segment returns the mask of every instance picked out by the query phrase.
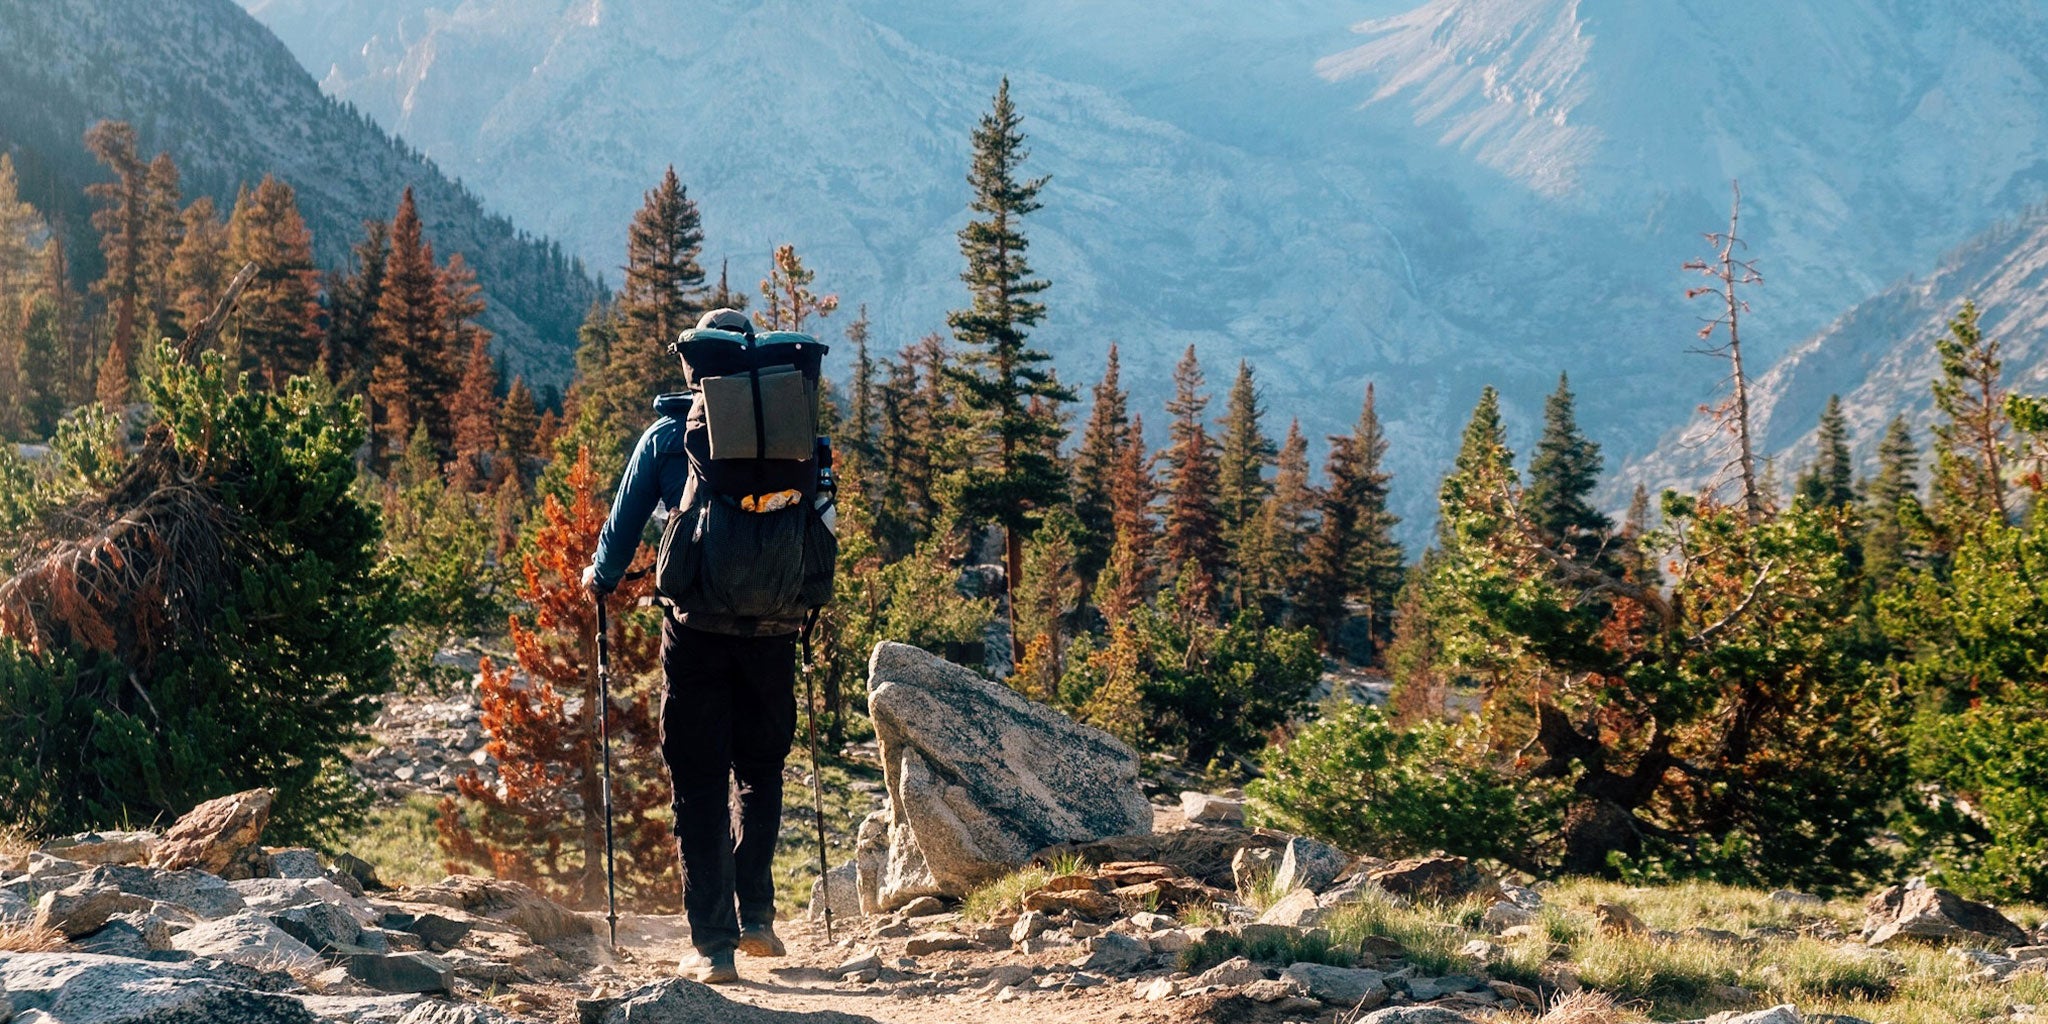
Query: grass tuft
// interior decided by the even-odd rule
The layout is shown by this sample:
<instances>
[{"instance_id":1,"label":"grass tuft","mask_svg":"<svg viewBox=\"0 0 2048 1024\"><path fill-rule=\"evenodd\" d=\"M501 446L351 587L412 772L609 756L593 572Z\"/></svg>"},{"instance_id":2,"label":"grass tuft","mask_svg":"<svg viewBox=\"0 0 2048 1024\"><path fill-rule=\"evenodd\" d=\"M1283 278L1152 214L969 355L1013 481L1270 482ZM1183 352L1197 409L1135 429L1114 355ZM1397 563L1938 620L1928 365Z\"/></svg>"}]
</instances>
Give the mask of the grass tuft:
<instances>
[{"instance_id":1,"label":"grass tuft","mask_svg":"<svg viewBox=\"0 0 2048 1024\"><path fill-rule=\"evenodd\" d=\"M1044 867L1028 866L983 885L969 892L963 901L962 912L966 918L979 921L988 921L1022 912L1023 898L1046 885L1056 873Z\"/></svg>"},{"instance_id":2,"label":"grass tuft","mask_svg":"<svg viewBox=\"0 0 2048 1024\"><path fill-rule=\"evenodd\" d=\"M52 952L68 949L69 944L63 933L53 928L38 925L23 919L0 919L0 952L11 953Z\"/></svg>"}]
</instances>

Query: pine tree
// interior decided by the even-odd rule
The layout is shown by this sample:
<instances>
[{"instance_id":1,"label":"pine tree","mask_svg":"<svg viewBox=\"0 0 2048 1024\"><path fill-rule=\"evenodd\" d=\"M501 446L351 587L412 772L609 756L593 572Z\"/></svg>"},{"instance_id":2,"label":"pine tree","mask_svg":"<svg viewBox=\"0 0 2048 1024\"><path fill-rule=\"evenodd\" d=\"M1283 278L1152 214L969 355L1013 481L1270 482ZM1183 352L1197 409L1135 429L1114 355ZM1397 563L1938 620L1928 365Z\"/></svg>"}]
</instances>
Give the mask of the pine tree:
<instances>
[{"instance_id":1,"label":"pine tree","mask_svg":"<svg viewBox=\"0 0 2048 1024\"><path fill-rule=\"evenodd\" d=\"M1984 337L1979 326L1979 313L1973 302L1966 301L1936 344L1943 375L1932 386L1939 419L1933 428L1935 461L1933 486L1933 514L1950 546L1987 525L2004 525L2011 520L2013 511L2005 477L2012 451L1998 341Z\"/></svg>"},{"instance_id":2,"label":"pine tree","mask_svg":"<svg viewBox=\"0 0 2048 1024\"><path fill-rule=\"evenodd\" d=\"M65 409L80 406L93 401L95 384L94 339L85 328L81 297L73 290L67 249L62 232L53 232L44 248L40 292L52 302L55 320L52 326L57 333L56 354L58 373L53 386Z\"/></svg>"},{"instance_id":3,"label":"pine tree","mask_svg":"<svg viewBox=\"0 0 2048 1024\"><path fill-rule=\"evenodd\" d=\"M1644 551L1644 537L1652 527L1652 506L1646 486L1639 481L1633 489L1630 502L1620 529L1619 567L1625 578L1640 584L1653 586L1662 577L1648 551Z\"/></svg>"},{"instance_id":4,"label":"pine tree","mask_svg":"<svg viewBox=\"0 0 2048 1024\"><path fill-rule=\"evenodd\" d=\"M386 452L402 449L417 425L427 425L431 436L447 437L447 411L441 401L453 388L455 383L444 362L446 319L439 271L435 267L431 244L422 237L422 226L410 187L404 192L392 224L389 251L372 326L375 333L376 360L369 391L375 407L377 433L384 439Z\"/></svg>"},{"instance_id":5,"label":"pine tree","mask_svg":"<svg viewBox=\"0 0 2048 1024\"><path fill-rule=\"evenodd\" d=\"M124 122L100 121L87 131L84 144L89 152L116 175L114 181L88 185L86 192L99 205L92 216L92 226L99 232L106 273L93 289L104 299L111 317L108 351L100 367L98 391L101 404L112 410L126 406L138 339L144 251L145 222L148 206L148 170L138 156L136 131Z\"/></svg>"},{"instance_id":6,"label":"pine tree","mask_svg":"<svg viewBox=\"0 0 2048 1024\"><path fill-rule=\"evenodd\" d=\"M1269 493L1252 522L1252 547L1242 558L1240 569L1245 573L1249 595L1265 598L1285 598L1300 584L1305 546L1315 520L1318 497L1310 483L1307 444L1297 419L1293 421L1279 450Z\"/></svg>"},{"instance_id":7,"label":"pine tree","mask_svg":"<svg viewBox=\"0 0 2048 1024\"><path fill-rule=\"evenodd\" d=\"M1601 550L1612 521L1592 506L1590 499L1603 465L1598 444L1585 437L1576 424L1575 400L1566 375L1560 374L1557 390L1545 401L1545 429L1530 459L1528 488L1523 497L1523 506L1545 537L1582 562L1591 562Z\"/></svg>"},{"instance_id":8,"label":"pine tree","mask_svg":"<svg viewBox=\"0 0 2048 1024\"><path fill-rule=\"evenodd\" d=\"M364 223L365 235L352 249L353 268L330 274L327 285L329 324L326 371L342 394L367 393L377 366L379 351L376 323L390 246L389 226L381 220L369 220Z\"/></svg>"},{"instance_id":9,"label":"pine tree","mask_svg":"<svg viewBox=\"0 0 2048 1024\"><path fill-rule=\"evenodd\" d=\"M11 158L0 152L0 440L26 435L29 421L41 418L31 411L31 390L45 384L30 374L29 319L47 229L35 208L19 198L17 181Z\"/></svg>"},{"instance_id":10,"label":"pine tree","mask_svg":"<svg viewBox=\"0 0 2048 1024\"><path fill-rule=\"evenodd\" d=\"M1194 562L1211 585L1221 570L1226 549L1218 501L1219 473L1214 444L1208 435L1204 418L1208 397L1201 393L1204 379L1192 344L1188 347L1174 373L1175 395L1166 408L1173 418L1169 429L1171 442L1165 454L1168 466L1162 552L1167 570L1178 575L1189 560ZM1205 601L1214 591L1194 596Z\"/></svg>"},{"instance_id":11,"label":"pine tree","mask_svg":"<svg viewBox=\"0 0 2048 1024\"><path fill-rule=\"evenodd\" d=\"M701 304L705 310L727 308L738 311L746 309L748 302L748 296L745 292L733 290L729 285L729 259L721 259L721 271L718 279Z\"/></svg>"},{"instance_id":12,"label":"pine tree","mask_svg":"<svg viewBox=\"0 0 2048 1024\"><path fill-rule=\"evenodd\" d=\"M1340 630L1352 601L1364 606L1369 649L1353 653L1369 661L1378 660L1387 641L1391 639L1395 606L1404 578L1403 558L1391 532L1399 520L1387 507L1390 476L1382 467L1388 446L1377 414L1375 388L1369 384L1359 420L1352 435L1333 437L1325 474L1328 481L1321 495L1319 524L1307 541L1301 588L1301 614L1322 635L1327 650L1336 650Z\"/></svg>"},{"instance_id":13,"label":"pine tree","mask_svg":"<svg viewBox=\"0 0 2048 1024\"><path fill-rule=\"evenodd\" d=\"M881 400L876 364L869 350L869 317L864 303L845 332L854 349L854 371L849 394L850 408L836 443L842 490L850 490L865 500L871 500L876 493L880 430Z\"/></svg>"},{"instance_id":14,"label":"pine tree","mask_svg":"<svg viewBox=\"0 0 2048 1024\"><path fill-rule=\"evenodd\" d=\"M200 196L182 212L182 234L169 264L168 283L172 303L170 312L181 332L188 331L211 313L232 275L229 265L229 233L227 225L220 220L212 197Z\"/></svg>"},{"instance_id":15,"label":"pine tree","mask_svg":"<svg viewBox=\"0 0 2048 1024\"><path fill-rule=\"evenodd\" d=\"M438 825L450 871L476 865L587 907L602 906L606 893L604 793L599 765L594 608L578 577L589 561L607 509L596 500L598 481L588 452L578 453L566 477L569 501L546 497L532 550L524 559L518 595L532 618L511 617L511 641L526 678L487 665L479 688L488 748L499 764L499 786L487 785L474 771L457 780L460 799L445 799ZM613 600L611 649L613 679L609 717L614 762L612 796L622 902L672 910L680 899L673 834L662 816L669 799L660 758L657 695L658 638L641 617L628 611L645 581L625 582Z\"/></svg>"},{"instance_id":16,"label":"pine tree","mask_svg":"<svg viewBox=\"0 0 2048 1024\"><path fill-rule=\"evenodd\" d=\"M229 220L228 263L234 267L255 262L259 271L237 305L233 329L245 366L276 390L291 377L309 373L315 367L324 335L320 320L319 273L312 260L312 237L297 208L292 187L266 174L255 190L242 190Z\"/></svg>"},{"instance_id":17,"label":"pine tree","mask_svg":"<svg viewBox=\"0 0 2048 1024\"><path fill-rule=\"evenodd\" d=\"M1092 600L1113 626L1150 597L1156 578L1153 555L1158 540L1152 507L1158 493L1152 474L1153 459L1146 448L1142 417L1133 415L1109 483L1114 540L1108 562L1097 580Z\"/></svg>"},{"instance_id":18,"label":"pine tree","mask_svg":"<svg viewBox=\"0 0 2048 1024\"><path fill-rule=\"evenodd\" d=\"M473 336L464 374L453 400L454 448L457 459L466 463L479 485L487 479L490 459L499 442L499 401L496 394L497 371L489 351L488 336L479 331Z\"/></svg>"},{"instance_id":19,"label":"pine tree","mask_svg":"<svg viewBox=\"0 0 2048 1024\"><path fill-rule=\"evenodd\" d=\"M1854 466L1849 444L1847 426L1838 395L1831 394L1820 418L1816 435L1816 454L1814 462L1800 475L1795 485L1795 494L1813 507L1844 508L1854 501Z\"/></svg>"},{"instance_id":20,"label":"pine tree","mask_svg":"<svg viewBox=\"0 0 2048 1024\"><path fill-rule=\"evenodd\" d=\"M522 378L515 376L500 407L498 447L503 457L502 475L523 489L528 478L528 464L535 454L540 421L532 393Z\"/></svg>"},{"instance_id":21,"label":"pine tree","mask_svg":"<svg viewBox=\"0 0 2048 1024\"><path fill-rule=\"evenodd\" d=\"M643 204L630 225L624 281L618 300L621 346L608 367L607 389L631 391L631 405L638 411L653 394L682 390L684 386L680 364L667 352L682 330L693 326L705 307L705 273L700 263L703 235L699 211L670 165L658 185L644 194Z\"/></svg>"},{"instance_id":22,"label":"pine tree","mask_svg":"<svg viewBox=\"0 0 2048 1024\"><path fill-rule=\"evenodd\" d=\"M810 316L826 317L836 310L839 300L837 295L818 296L810 288L816 273L805 266L792 244L777 246L772 256L770 276L759 283L764 306L753 314L755 322L764 330L802 331Z\"/></svg>"},{"instance_id":23,"label":"pine tree","mask_svg":"<svg viewBox=\"0 0 2048 1024\"><path fill-rule=\"evenodd\" d=\"M1497 391L1490 385L1485 387L1464 430L1451 473L1447 475L1439 491L1440 513L1438 528L1439 543L1448 548L1460 540L1486 537L1501 527L1506 492L1520 482L1513 468L1513 453L1506 443L1505 428L1500 416Z\"/></svg>"},{"instance_id":24,"label":"pine tree","mask_svg":"<svg viewBox=\"0 0 2048 1024\"><path fill-rule=\"evenodd\" d=\"M176 313L178 296L172 276L174 255L182 242L183 224L180 210L182 199L179 169L168 153L158 153L146 171L138 288L141 302L140 319L146 328L148 340L175 334L182 337L183 325Z\"/></svg>"},{"instance_id":25,"label":"pine tree","mask_svg":"<svg viewBox=\"0 0 2048 1024\"><path fill-rule=\"evenodd\" d=\"M1071 616L1077 611L1084 590L1076 565L1078 522L1070 510L1055 506L1027 544L1025 572L1015 594L1017 628L1022 632L1025 655L1011 679L1011 685L1030 699L1053 703L1066 661Z\"/></svg>"},{"instance_id":26,"label":"pine tree","mask_svg":"<svg viewBox=\"0 0 2048 1024\"><path fill-rule=\"evenodd\" d=\"M463 255L456 252L440 271L439 280L443 318L444 350L442 360L449 368L453 387L459 390L461 378L477 344L487 344L491 335L476 322L486 309L481 287Z\"/></svg>"},{"instance_id":27,"label":"pine tree","mask_svg":"<svg viewBox=\"0 0 2048 1024\"><path fill-rule=\"evenodd\" d=\"M1019 179L1027 154L1020 116L1011 102L1006 78L972 136L974 153L968 176L974 195L970 207L976 215L958 234L972 305L948 314L948 324L964 349L958 365L947 369L947 378L957 397L957 440L964 449L951 486L956 510L965 522L992 522L1004 526L1006 578L1014 585L1022 577L1024 540L1048 501L1066 493L1067 482L1057 452L1065 434L1056 416L1032 408L1035 401L1053 406L1075 400L1051 370L1049 355L1028 345L1027 333L1043 319L1046 307L1038 299L1049 283L1032 276L1021 219L1040 208L1037 198L1047 178ZM1013 660L1023 655L1013 630Z\"/></svg>"},{"instance_id":28,"label":"pine tree","mask_svg":"<svg viewBox=\"0 0 2048 1024\"><path fill-rule=\"evenodd\" d=\"M1270 438L1264 436L1259 392L1249 363L1241 359L1221 425L1218 503L1233 605L1242 609L1257 593L1256 585L1247 587L1247 576L1258 572L1249 564L1257 559L1259 515L1273 489L1264 472L1273 465L1278 452Z\"/></svg>"},{"instance_id":29,"label":"pine tree","mask_svg":"<svg viewBox=\"0 0 2048 1024\"><path fill-rule=\"evenodd\" d=\"M1118 346L1111 342L1102 377L1093 388L1091 409L1072 468L1072 501L1081 529L1079 567L1083 579L1092 581L1106 563L1116 538L1110 487L1129 432L1128 395L1120 386L1120 363Z\"/></svg>"},{"instance_id":30,"label":"pine tree","mask_svg":"<svg viewBox=\"0 0 2048 1024\"><path fill-rule=\"evenodd\" d=\"M1924 557L1914 540L1926 515L1920 504L1918 477L1920 455L1904 416L1897 416L1890 422L1878 448L1878 472L1866 484L1865 531L1862 540L1865 575L1880 587Z\"/></svg>"}]
</instances>

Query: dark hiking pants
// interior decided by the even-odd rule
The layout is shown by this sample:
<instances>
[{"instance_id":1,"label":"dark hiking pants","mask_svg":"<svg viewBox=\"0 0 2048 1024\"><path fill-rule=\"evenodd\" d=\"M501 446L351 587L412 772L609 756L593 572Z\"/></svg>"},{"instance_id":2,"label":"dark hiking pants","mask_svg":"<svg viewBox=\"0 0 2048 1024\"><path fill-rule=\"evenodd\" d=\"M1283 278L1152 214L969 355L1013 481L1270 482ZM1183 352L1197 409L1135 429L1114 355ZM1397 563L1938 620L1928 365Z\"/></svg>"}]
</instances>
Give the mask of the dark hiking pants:
<instances>
[{"instance_id":1,"label":"dark hiking pants","mask_svg":"<svg viewBox=\"0 0 2048 1024\"><path fill-rule=\"evenodd\" d=\"M670 619L664 625L662 656L667 686L662 711L662 748L673 782L675 825L684 873L683 899L696 950L707 956L735 949L741 926L772 923L776 915L771 867L779 832L783 785L782 770L795 733L795 636L739 637L698 631ZM739 837L734 838L730 779L737 779Z\"/></svg>"}]
</instances>

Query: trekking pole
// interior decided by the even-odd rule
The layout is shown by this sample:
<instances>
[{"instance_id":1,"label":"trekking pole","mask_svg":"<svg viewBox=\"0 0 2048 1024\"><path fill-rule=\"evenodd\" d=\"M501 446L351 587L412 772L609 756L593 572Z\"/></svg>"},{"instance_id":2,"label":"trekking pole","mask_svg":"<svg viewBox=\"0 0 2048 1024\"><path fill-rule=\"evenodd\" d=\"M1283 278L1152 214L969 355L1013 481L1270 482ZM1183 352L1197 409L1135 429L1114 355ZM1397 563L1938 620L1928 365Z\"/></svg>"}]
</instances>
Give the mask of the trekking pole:
<instances>
[{"instance_id":1,"label":"trekking pole","mask_svg":"<svg viewBox=\"0 0 2048 1024\"><path fill-rule=\"evenodd\" d=\"M828 942L832 941L832 906L822 796L822 783L819 765L817 733L817 708L815 696L815 682L811 669L810 630L815 618L815 613L800 634L800 671L805 681L811 782L817 835L819 868L826 938Z\"/></svg>"},{"instance_id":2,"label":"trekking pole","mask_svg":"<svg viewBox=\"0 0 2048 1024\"><path fill-rule=\"evenodd\" d=\"M605 867L607 887L607 918L611 948L616 951L616 927L618 918L616 910L611 762L608 725L610 672L608 634L608 612L605 596L596 595L597 648L597 670L600 687L599 718L603 771L603 807L605 818Z\"/></svg>"}]
</instances>

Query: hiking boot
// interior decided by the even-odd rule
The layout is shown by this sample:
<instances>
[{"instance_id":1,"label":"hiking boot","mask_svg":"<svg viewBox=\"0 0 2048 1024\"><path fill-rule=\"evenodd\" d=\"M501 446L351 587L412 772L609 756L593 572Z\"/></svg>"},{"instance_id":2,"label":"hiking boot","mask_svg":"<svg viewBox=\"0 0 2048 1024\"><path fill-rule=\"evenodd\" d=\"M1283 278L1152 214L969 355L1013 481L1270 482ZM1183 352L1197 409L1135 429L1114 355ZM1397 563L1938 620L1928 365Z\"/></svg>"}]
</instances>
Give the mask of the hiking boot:
<instances>
[{"instance_id":1,"label":"hiking boot","mask_svg":"<svg viewBox=\"0 0 2048 1024\"><path fill-rule=\"evenodd\" d=\"M734 954L731 950L695 958L694 962L686 961L680 973L686 979L709 985L737 983L740 979L736 967Z\"/></svg>"},{"instance_id":2,"label":"hiking boot","mask_svg":"<svg viewBox=\"0 0 2048 1024\"><path fill-rule=\"evenodd\" d=\"M776 934L771 923L746 926L742 931L738 943L739 951L755 957L783 957L787 955L786 947Z\"/></svg>"}]
</instances>

